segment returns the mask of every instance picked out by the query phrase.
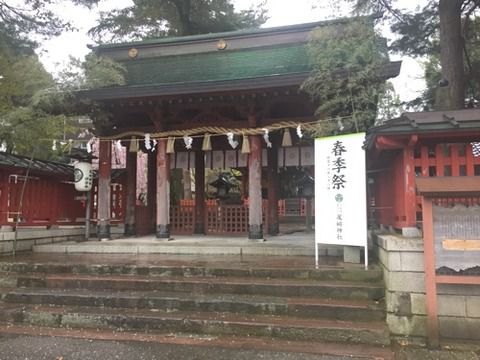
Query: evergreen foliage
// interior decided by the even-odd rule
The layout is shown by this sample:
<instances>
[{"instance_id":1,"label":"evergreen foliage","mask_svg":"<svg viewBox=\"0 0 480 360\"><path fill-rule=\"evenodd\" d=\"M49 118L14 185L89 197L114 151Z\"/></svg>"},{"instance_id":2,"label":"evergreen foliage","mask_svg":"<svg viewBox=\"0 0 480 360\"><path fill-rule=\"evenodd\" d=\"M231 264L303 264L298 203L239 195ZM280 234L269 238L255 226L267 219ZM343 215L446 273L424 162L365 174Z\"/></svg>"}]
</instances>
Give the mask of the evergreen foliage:
<instances>
[{"instance_id":1,"label":"evergreen foliage","mask_svg":"<svg viewBox=\"0 0 480 360\"><path fill-rule=\"evenodd\" d=\"M314 71L301 87L318 103L317 114L329 117L353 117L343 120L339 120L338 124L324 125L317 135L323 135L335 132L353 132L365 130L375 122L378 101L383 95L385 91L385 82L380 75L384 67L389 61L385 42L374 29L370 18L357 18L359 19L327 26L320 27L313 32L310 44L310 56Z\"/></svg>"},{"instance_id":2,"label":"evergreen foliage","mask_svg":"<svg viewBox=\"0 0 480 360\"><path fill-rule=\"evenodd\" d=\"M98 25L91 29L89 33L94 39L100 42L143 40L168 36L183 36L219 32L258 27L266 21L266 12L264 8L265 2L260 3L255 9L236 11L232 0L135 0L132 6L123 9L101 13L101 18Z\"/></svg>"},{"instance_id":3,"label":"evergreen foliage","mask_svg":"<svg viewBox=\"0 0 480 360\"><path fill-rule=\"evenodd\" d=\"M426 0L413 11L407 11L401 8L402 2L398 0L345 0L341 3L352 5L356 14L365 14L381 12L385 14L384 18L390 25L392 30L398 37L390 45L391 50L407 55L417 57L426 57L425 74L427 89L423 94L408 105L429 110L433 109L436 89L440 79L448 80L453 100L452 108L463 108L465 103L469 106L476 106L480 99L480 56L479 50L480 28L479 18L480 10L480 0Z\"/></svg>"}]
</instances>

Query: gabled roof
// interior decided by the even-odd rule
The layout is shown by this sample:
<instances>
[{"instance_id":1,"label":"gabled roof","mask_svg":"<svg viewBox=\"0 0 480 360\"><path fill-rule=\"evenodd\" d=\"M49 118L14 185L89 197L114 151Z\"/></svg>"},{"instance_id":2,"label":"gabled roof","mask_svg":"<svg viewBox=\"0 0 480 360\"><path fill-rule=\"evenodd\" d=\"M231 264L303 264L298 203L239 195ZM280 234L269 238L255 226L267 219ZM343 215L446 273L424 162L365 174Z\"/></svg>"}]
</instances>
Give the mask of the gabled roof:
<instances>
[{"instance_id":1,"label":"gabled roof","mask_svg":"<svg viewBox=\"0 0 480 360\"><path fill-rule=\"evenodd\" d=\"M127 85L164 84L198 82L203 81L235 80L276 75L292 74L311 71L306 44L283 44L259 48L248 48L228 51L210 52L166 56L154 58L147 58L123 62L127 69Z\"/></svg>"},{"instance_id":2,"label":"gabled roof","mask_svg":"<svg viewBox=\"0 0 480 360\"><path fill-rule=\"evenodd\" d=\"M373 127L369 130L369 133L376 134L408 134L438 131L446 131L458 129L480 129L480 109L464 109L460 110L444 111L422 112L416 112L404 113L398 118L387 121L381 125Z\"/></svg>"},{"instance_id":3,"label":"gabled roof","mask_svg":"<svg viewBox=\"0 0 480 360\"><path fill-rule=\"evenodd\" d=\"M36 159L34 158L31 165L31 170L34 171L46 173L59 174L69 176L73 176L73 167L70 165L58 162L45 160ZM30 162L30 158L24 156L11 154L10 153L0 152L0 166L6 166L25 169L29 168Z\"/></svg>"},{"instance_id":4,"label":"gabled roof","mask_svg":"<svg viewBox=\"0 0 480 360\"><path fill-rule=\"evenodd\" d=\"M305 31L309 31L316 27L332 25L350 22L353 19L348 17L321 21L283 26L264 28L253 28L234 31L193 35L189 36L169 37L139 41L119 43L103 44L96 46L90 46L93 50L103 52L113 49L128 49L134 47L138 48L147 47L176 44L183 44L203 42L211 40L225 39L226 40L237 38L254 37L261 37L273 34L285 34ZM381 17L380 13L368 17L372 19Z\"/></svg>"},{"instance_id":5,"label":"gabled roof","mask_svg":"<svg viewBox=\"0 0 480 360\"><path fill-rule=\"evenodd\" d=\"M453 135L457 132L470 132L472 136L480 132L480 109L460 109L462 110L422 112L416 112L404 113L398 118L392 119L385 122L381 125L375 126L368 130L366 140L366 147L369 148L373 146L376 138L383 135L396 136L398 137L419 134L431 135L436 134L449 134Z\"/></svg>"},{"instance_id":6,"label":"gabled roof","mask_svg":"<svg viewBox=\"0 0 480 360\"><path fill-rule=\"evenodd\" d=\"M173 95L269 88L283 86L299 86L308 76L312 69L308 54L308 43L311 31L317 27L351 22L352 17L332 20L287 26L191 36L142 41L130 43L101 45L93 48L97 54L109 57L123 64L127 70L127 85L87 91L83 94L97 100L116 99L130 97ZM386 78L397 76L400 70L400 61L387 65L384 72Z\"/></svg>"}]
</instances>

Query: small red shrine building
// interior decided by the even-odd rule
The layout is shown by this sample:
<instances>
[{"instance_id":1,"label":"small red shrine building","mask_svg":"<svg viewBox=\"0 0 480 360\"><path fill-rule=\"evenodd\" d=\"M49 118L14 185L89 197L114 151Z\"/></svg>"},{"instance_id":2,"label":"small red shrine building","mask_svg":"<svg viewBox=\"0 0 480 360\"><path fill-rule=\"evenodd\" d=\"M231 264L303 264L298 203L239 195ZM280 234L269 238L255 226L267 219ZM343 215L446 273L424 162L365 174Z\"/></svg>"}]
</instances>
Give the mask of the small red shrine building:
<instances>
[{"instance_id":1,"label":"small red shrine building","mask_svg":"<svg viewBox=\"0 0 480 360\"><path fill-rule=\"evenodd\" d=\"M468 109L466 110L410 113L406 113L397 119L393 119L371 129L367 135L366 146L368 152L367 170L371 180L370 195L374 203L373 208L376 224L405 232L421 227L422 219L421 198L417 195L415 179L419 177L455 177L480 176L480 157L474 155L472 144L480 140L480 109Z\"/></svg>"},{"instance_id":2,"label":"small red shrine building","mask_svg":"<svg viewBox=\"0 0 480 360\"><path fill-rule=\"evenodd\" d=\"M306 153L313 147L313 141L296 137L295 128L315 121L316 104L299 88L312 70L308 53L308 41L313 28L349 20L346 19L289 26L162 39L122 44L108 44L92 48L97 55L111 58L126 67L126 85L85 91L83 95L104 105L112 115L109 124L95 124L101 141L99 157L98 238L110 238L110 174L111 140L123 139L129 146L140 138L140 146L144 147L143 137L147 134L159 141L153 149L142 149L149 154L148 169L148 206L143 218L150 222L158 238L169 238L174 224L180 224L181 230L199 234L212 233L248 233L249 239L263 239L265 230L274 235L278 232L278 168L284 166L313 166L313 156ZM207 208L205 202L205 167L227 167L240 169L248 179L248 205ZM179 166L195 169L195 205L191 208L170 206L170 169ZM138 230L135 211L135 178L136 154L130 152L127 158L127 191L125 225L125 235L135 235ZM399 74L400 62L393 62L386 66L382 75L385 79ZM290 129L293 140L293 151L280 147L285 129ZM232 149L226 135L229 131L235 135L234 141L242 142L236 149ZM262 202L262 177L266 178L267 200ZM206 134L211 135L211 149L206 150L203 142ZM183 136L192 137L191 148L186 151ZM270 148L263 137L263 128L269 129ZM246 218L246 227L237 225L240 218ZM248 139L247 151L239 151ZM169 142L168 138L175 138L174 146Z\"/></svg>"},{"instance_id":3,"label":"small red shrine building","mask_svg":"<svg viewBox=\"0 0 480 360\"><path fill-rule=\"evenodd\" d=\"M431 346L437 347L440 339L480 340L480 298L478 290L480 283L480 225L480 108L463 110L408 113L370 129L366 141L371 213L374 221L380 228L374 238L380 264L383 269L386 288L387 320L392 336L415 342L419 338L422 343L426 337Z\"/></svg>"}]
</instances>

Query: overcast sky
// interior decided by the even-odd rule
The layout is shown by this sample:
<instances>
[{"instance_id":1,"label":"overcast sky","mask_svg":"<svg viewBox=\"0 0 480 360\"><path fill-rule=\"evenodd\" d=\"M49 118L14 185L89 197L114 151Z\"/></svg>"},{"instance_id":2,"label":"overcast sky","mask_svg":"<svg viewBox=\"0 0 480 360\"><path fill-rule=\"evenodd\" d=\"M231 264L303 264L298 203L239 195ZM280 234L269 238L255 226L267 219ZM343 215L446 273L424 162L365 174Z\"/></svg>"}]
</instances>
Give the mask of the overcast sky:
<instances>
[{"instance_id":1,"label":"overcast sky","mask_svg":"<svg viewBox=\"0 0 480 360\"><path fill-rule=\"evenodd\" d=\"M132 0L104 0L95 8L91 10L71 5L64 4L56 7L56 12L62 17L72 22L79 30L75 32L66 33L58 37L45 42L40 49L40 58L47 70L53 73L57 72L68 63L69 55L82 59L88 52L87 44L94 43L85 33L95 25L100 11L106 11L116 8L121 8L130 5ZM269 27L296 24L317 21L332 17L332 10L327 7L322 8L315 5L321 2L326 4L326 1L312 0L297 0L293 1L279 0L268 0L267 4L269 19L262 27ZM423 74L421 67L416 60L391 54L392 60L402 60L403 62L400 76L392 80L396 90L402 100L409 100L418 96L418 92L424 88L424 82L421 78ZM248 8L254 4L258 4L260 0L234 0L237 8L242 9ZM406 6L418 5L419 1L411 1L403 0ZM386 26L383 30L384 36L391 39L392 35ZM338 13L334 15L347 15Z\"/></svg>"}]
</instances>

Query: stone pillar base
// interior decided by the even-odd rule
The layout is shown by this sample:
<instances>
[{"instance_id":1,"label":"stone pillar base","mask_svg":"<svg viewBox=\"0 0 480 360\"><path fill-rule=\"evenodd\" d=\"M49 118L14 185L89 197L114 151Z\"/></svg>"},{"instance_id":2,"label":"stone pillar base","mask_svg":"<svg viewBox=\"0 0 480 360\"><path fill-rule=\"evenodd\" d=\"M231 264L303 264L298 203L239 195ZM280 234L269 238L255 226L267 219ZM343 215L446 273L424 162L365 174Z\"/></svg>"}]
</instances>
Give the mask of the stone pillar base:
<instances>
[{"instance_id":1,"label":"stone pillar base","mask_svg":"<svg viewBox=\"0 0 480 360\"><path fill-rule=\"evenodd\" d=\"M264 240L263 235L263 225L261 224L259 225L249 225L248 238L250 240Z\"/></svg>"},{"instance_id":2,"label":"stone pillar base","mask_svg":"<svg viewBox=\"0 0 480 360\"><path fill-rule=\"evenodd\" d=\"M104 222L100 222L97 226L97 236L99 240L109 240L111 239L110 224Z\"/></svg>"},{"instance_id":3,"label":"stone pillar base","mask_svg":"<svg viewBox=\"0 0 480 360\"><path fill-rule=\"evenodd\" d=\"M205 234L205 224L203 223L196 223L194 229L194 234Z\"/></svg>"},{"instance_id":4,"label":"stone pillar base","mask_svg":"<svg viewBox=\"0 0 480 360\"><path fill-rule=\"evenodd\" d=\"M279 224L277 223L270 224L269 222L268 227L268 234L274 236L279 234Z\"/></svg>"},{"instance_id":5,"label":"stone pillar base","mask_svg":"<svg viewBox=\"0 0 480 360\"><path fill-rule=\"evenodd\" d=\"M163 239L170 239L170 224L165 224L167 225L157 225L156 230L156 238Z\"/></svg>"},{"instance_id":6,"label":"stone pillar base","mask_svg":"<svg viewBox=\"0 0 480 360\"><path fill-rule=\"evenodd\" d=\"M124 235L127 236L135 236L136 234L136 225L134 224L125 224L124 229Z\"/></svg>"}]
</instances>

